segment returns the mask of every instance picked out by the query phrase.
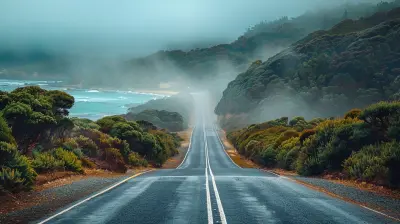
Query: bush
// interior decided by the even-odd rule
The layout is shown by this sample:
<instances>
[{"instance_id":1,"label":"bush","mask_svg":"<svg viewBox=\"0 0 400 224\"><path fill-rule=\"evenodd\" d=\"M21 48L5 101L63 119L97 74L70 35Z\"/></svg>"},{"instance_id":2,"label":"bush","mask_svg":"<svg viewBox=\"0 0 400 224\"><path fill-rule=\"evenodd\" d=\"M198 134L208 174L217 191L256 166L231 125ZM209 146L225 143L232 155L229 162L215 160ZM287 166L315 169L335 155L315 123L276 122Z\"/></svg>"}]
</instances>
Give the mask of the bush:
<instances>
[{"instance_id":1,"label":"bush","mask_svg":"<svg viewBox=\"0 0 400 224\"><path fill-rule=\"evenodd\" d=\"M36 171L40 173L52 171L56 171L63 170L64 168L64 161L57 159L50 153L48 152L44 152L46 153L36 153L32 162L32 165Z\"/></svg>"},{"instance_id":2,"label":"bush","mask_svg":"<svg viewBox=\"0 0 400 224\"><path fill-rule=\"evenodd\" d=\"M78 144L75 140L75 139L70 138L63 142L62 147L67 150L70 151L72 151L80 146Z\"/></svg>"},{"instance_id":3,"label":"bush","mask_svg":"<svg viewBox=\"0 0 400 224\"><path fill-rule=\"evenodd\" d=\"M148 165L148 164L147 160L143 159L138 153L133 152L129 154L128 161L129 165L136 166L140 166L147 167Z\"/></svg>"},{"instance_id":4,"label":"bush","mask_svg":"<svg viewBox=\"0 0 400 224\"><path fill-rule=\"evenodd\" d=\"M304 140L308 138L316 133L314 129L305 129L307 130L303 130L300 135L300 139L299 139L301 144L303 144Z\"/></svg>"},{"instance_id":5,"label":"bush","mask_svg":"<svg viewBox=\"0 0 400 224\"><path fill-rule=\"evenodd\" d=\"M15 193L30 188L29 184L27 185L26 179L25 179L20 171L6 167L2 167L0 170L0 192L10 191L11 192Z\"/></svg>"},{"instance_id":6,"label":"bush","mask_svg":"<svg viewBox=\"0 0 400 224\"><path fill-rule=\"evenodd\" d=\"M362 111L359 109L353 109L349 111L345 114L344 118L346 119L349 118L358 118L360 115Z\"/></svg>"},{"instance_id":7,"label":"bush","mask_svg":"<svg viewBox=\"0 0 400 224\"><path fill-rule=\"evenodd\" d=\"M380 184L394 186L399 187L400 183L400 176L399 172L400 166L400 144L396 142L390 142L377 145L371 145L363 147L360 151L352 154L344 163L344 171L352 178L357 179L363 181L367 181L374 182Z\"/></svg>"},{"instance_id":8,"label":"bush","mask_svg":"<svg viewBox=\"0 0 400 224\"><path fill-rule=\"evenodd\" d=\"M277 152L271 147L269 147L261 152L262 164L267 167L273 167L276 165L277 159L276 161Z\"/></svg>"},{"instance_id":9,"label":"bush","mask_svg":"<svg viewBox=\"0 0 400 224\"><path fill-rule=\"evenodd\" d=\"M13 175L16 177L23 179L22 185L18 185L22 188L14 189L10 189L8 185L3 185L2 189L15 192L22 190L29 190L33 185L35 179L37 175L31 165L30 161L26 157L21 155L18 151L15 145L10 144L5 142L0 142L0 167L6 169L3 174L3 178L8 177L8 174ZM6 179L3 179L4 183L0 183L0 185L8 183Z\"/></svg>"},{"instance_id":10,"label":"bush","mask_svg":"<svg viewBox=\"0 0 400 224\"><path fill-rule=\"evenodd\" d=\"M82 166L85 167L93 169L97 167L96 164L87 158L85 157L83 157L81 158Z\"/></svg>"},{"instance_id":11,"label":"bush","mask_svg":"<svg viewBox=\"0 0 400 224\"><path fill-rule=\"evenodd\" d=\"M288 130L284 132L280 135L280 136L275 142L274 147L277 148L283 143L281 142L283 142L291 138L298 137L299 135L299 133L297 131L293 130Z\"/></svg>"},{"instance_id":12,"label":"bush","mask_svg":"<svg viewBox=\"0 0 400 224\"><path fill-rule=\"evenodd\" d=\"M78 159L81 159L84 155L81 149L80 148L76 148L71 151L76 155Z\"/></svg>"},{"instance_id":13,"label":"bush","mask_svg":"<svg viewBox=\"0 0 400 224\"><path fill-rule=\"evenodd\" d=\"M13 138L11 130L8 126L8 125L0 113L0 141L9 143L14 144L16 144L14 137Z\"/></svg>"},{"instance_id":14,"label":"bush","mask_svg":"<svg viewBox=\"0 0 400 224\"><path fill-rule=\"evenodd\" d=\"M96 157L98 154L98 147L94 141L82 135L78 136L80 137L75 138L75 140L81 149L84 155L91 157Z\"/></svg>"},{"instance_id":15,"label":"bush","mask_svg":"<svg viewBox=\"0 0 400 224\"><path fill-rule=\"evenodd\" d=\"M107 148L106 150L105 148L105 152L104 156L105 156L104 160L107 162L108 162L110 170L114 171L119 172L125 173L127 170L127 168L124 162L124 160L119 150L120 149L112 148Z\"/></svg>"},{"instance_id":16,"label":"bush","mask_svg":"<svg viewBox=\"0 0 400 224\"><path fill-rule=\"evenodd\" d=\"M100 126L93 121L89 119L82 118L78 118L74 117L75 118L71 118L72 122L74 123L75 127L83 129L92 129L99 130L100 128Z\"/></svg>"},{"instance_id":17,"label":"bush","mask_svg":"<svg viewBox=\"0 0 400 224\"><path fill-rule=\"evenodd\" d=\"M53 154L55 158L64 162L65 169L71 171L81 173L83 173L82 164L81 162L76 155L72 152L66 150L62 148L58 148L53 150Z\"/></svg>"}]
</instances>

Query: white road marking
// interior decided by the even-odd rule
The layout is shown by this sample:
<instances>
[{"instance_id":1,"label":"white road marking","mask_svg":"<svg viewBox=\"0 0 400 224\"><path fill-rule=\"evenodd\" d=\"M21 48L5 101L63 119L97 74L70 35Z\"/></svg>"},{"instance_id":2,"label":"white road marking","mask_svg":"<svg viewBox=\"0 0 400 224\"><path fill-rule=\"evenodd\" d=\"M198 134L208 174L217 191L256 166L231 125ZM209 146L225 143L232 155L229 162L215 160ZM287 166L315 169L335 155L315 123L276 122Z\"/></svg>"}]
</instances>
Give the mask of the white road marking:
<instances>
[{"instance_id":1,"label":"white road marking","mask_svg":"<svg viewBox=\"0 0 400 224\"><path fill-rule=\"evenodd\" d=\"M136 174L121 181L99 192L94 195L90 196L90 197L83 200L61 211L57 213L38 223L38 224L42 224L47 222L53 219L58 216L63 214L80 205L110 190L118 186L127 181L145 173L147 173L152 171L154 170L149 170L144 172Z\"/></svg>"},{"instance_id":2,"label":"white road marking","mask_svg":"<svg viewBox=\"0 0 400 224\"><path fill-rule=\"evenodd\" d=\"M224 143L223 145L221 138L220 140L220 138L219 133L216 131L215 124L213 128L214 130L214 131L216 134L218 138L223 150L228 157L235 166L237 166L237 167L242 169L242 167L241 167L235 163L232 159L228 154L225 149Z\"/></svg>"},{"instance_id":3,"label":"white road marking","mask_svg":"<svg viewBox=\"0 0 400 224\"><path fill-rule=\"evenodd\" d=\"M216 199L218 210L222 224L227 224L226 218L221 200L219 194L215 180L212 170L210 166L208 152L208 145L206 137L206 132L204 127L204 123L203 122L204 139L205 143L206 159L206 165L207 165L211 176L212 184L214 191Z\"/></svg>"},{"instance_id":4,"label":"white road marking","mask_svg":"<svg viewBox=\"0 0 400 224\"><path fill-rule=\"evenodd\" d=\"M188 155L191 148L192 139L193 135L193 133L196 127L194 126L191 133L191 137L190 137L188 149L186 153L184 158L181 163L176 169L180 169L180 168L185 161L187 157L187 155Z\"/></svg>"},{"instance_id":5,"label":"white road marking","mask_svg":"<svg viewBox=\"0 0 400 224\"><path fill-rule=\"evenodd\" d=\"M213 224L213 218L212 211L211 200L209 187L208 172L207 170L208 166L208 152L205 147L205 158L206 164L205 168L206 186L206 190L207 208L208 220L208 224ZM205 133L204 122L203 124L204 138L205 138ZM203 139L205 140L207 139Z\"/></svg>"}]
</instances>

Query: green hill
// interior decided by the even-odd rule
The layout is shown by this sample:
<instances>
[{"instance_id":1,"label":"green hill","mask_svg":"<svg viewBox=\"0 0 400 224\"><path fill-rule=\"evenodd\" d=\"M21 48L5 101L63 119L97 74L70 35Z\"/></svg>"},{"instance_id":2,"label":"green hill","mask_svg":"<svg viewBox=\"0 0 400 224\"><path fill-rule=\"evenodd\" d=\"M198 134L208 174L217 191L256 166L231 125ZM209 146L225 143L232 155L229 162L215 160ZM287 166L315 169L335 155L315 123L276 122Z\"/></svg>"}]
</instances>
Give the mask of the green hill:
<instances>
[{"instance_id":1,"label":"green hill","mask_svg":"<svg viewBox=\"0 0 400 224\"><path fill-rule=\"evenodd\" d=\"M246 72L239 74L235 80L230 82L215 110L221 117L223 124L228 124L230 119L240 117L243 123L248 124L277 118L283 116L302 116L309 118L320 116L336 116L353 107L363 108L369 104L382 100L399 100L400 66L400 18L400 7L387 12L380 12L368 17L356 20L347 19L339 23L329 30L325 31L316 31L264 62L256 61L250 66Z\"/></svg>"}]
</instances>

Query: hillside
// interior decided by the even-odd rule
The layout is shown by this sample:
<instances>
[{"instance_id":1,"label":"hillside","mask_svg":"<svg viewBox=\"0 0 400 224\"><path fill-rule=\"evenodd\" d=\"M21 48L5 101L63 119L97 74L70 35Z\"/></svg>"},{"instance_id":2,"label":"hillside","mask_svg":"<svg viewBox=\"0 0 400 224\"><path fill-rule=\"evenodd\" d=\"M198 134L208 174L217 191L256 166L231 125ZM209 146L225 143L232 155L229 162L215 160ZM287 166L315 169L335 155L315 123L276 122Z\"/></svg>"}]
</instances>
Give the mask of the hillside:
<instances>
[{"instance_id":1,"label":"hillside","mask_svg":"<svg viewBox=\"0 0 400 224\"><path fill-rule=\"evenodd\" d=\"M215 79L222 76L234 79L236 74L245 71L252 61L259 59L265 60L289 46L293 43L305 37L310 33L322 29L328 29L343 20L348 19L357 19L361 17L369 16L376 12L388 10L400 5L400 1L398 0L390 3L384 2L377 5L370 3L348 4L329 9L322 9L312 12L307 12L300 16L293 18L283 17L273 21L264 21L250 28L241 36L236 40L227 44L221 44L207 48L199 48L188 51L177 50L161 51L146 57L131 60L127 63L126 72L131 74L136 77L139 76L144 77L141 83L145 84L154 83L154 78L163 81L179 80L179 83L183 83L199 86L203 84L202 82L212 77ZM202 87L213 90L207 81ZM219 85L226 85L228 82L223 82Z\"/></svg>"},{"instance_id":2,"label":"hillside","mask_svg":"<svg viewBox=\"0 0 400 224\"><path fill-rule=\"evenodd\" d=\"M353 107L362 108L369 104L382 100L399 100L400 64L400 49L399 45L400 31L400 8L396 8L390 11L377 13L369 17L356 20L346 19L327 31L316 31L264 62L256 61L250 66L246 72L239 74L235 80L230 82L215 110L220 117L223 124L227 125L230 119L234 118L236 122L240 118L243 124L254 123L283 116L303 116L307 118L322 116L336 116Z\"/></svg>"},{"instance_id":3,"label":"hillside","mask_svg":"<svg viewBox=\"0 0 400 224\"><path fill-rule=\"evenodd\" d=\"M162 129L166 129L173 132L181 131L185 129L184 122L183 116L176 112L171 112L164 110L145 110L141 112L136 114L131 112L125 115L126 120L131 120L139 122L140 121L145 121L149 122L153 124L157 127Z\"/></svg>"},{"instance_id":4,"label":"hillside","mask_svg":"<svg viewBox=\"0 0 400 224\"><path fill-rule=\"evenodd\" d=\"M162 111L175 112L181 116L183 120L183 127L187 127L191 117L193 113L193 100L192 96L188 93L179 93L179 94L168 97L161 99L152 100L140 105L133 107L129 108L128 114L139 114L145 111ZM153 121L148 121L151 122Z\"/></svg>"},{"instance_id":5,"label":"hillside","mask_svg":"<svg viewBox=\"0 0 400 224\"><path fill-rule=\"evenodd\" d=\"M242 35L232 42L208 47L211 44L199 44L204 48L197 48L190 50L165 50L143 57L133 59L121 58L115 60L110 60L99 57L90 57L83 55L64 54L56 51L48 51L39 47L28 50L18 50L10 49L6 46L0 46L0 78L17 79L52 79L63 80L72 84L81 84L87 87L117 87L129 88L133 87L148 88L158 88L161 82L169 82L175 90L191 86L196 86L200 88L206 88L219 94L228 82L234 79L237 74L246 70L250 63L257 59L265 60L304 37L311 32L321 29L327 29L346 18L354 19L370 15L378 11L383 11L400 5L400 0L394 2L390 3L383 2L377 5L370 3L349 4L327 9L319 9L313 12L307 12L300 16L293 18L285 17L272 21L264 21L251 27ZM211 77L214 85L208 85ZM96 79L91 78L96 73Z\"/></svg>"}]
</instances>

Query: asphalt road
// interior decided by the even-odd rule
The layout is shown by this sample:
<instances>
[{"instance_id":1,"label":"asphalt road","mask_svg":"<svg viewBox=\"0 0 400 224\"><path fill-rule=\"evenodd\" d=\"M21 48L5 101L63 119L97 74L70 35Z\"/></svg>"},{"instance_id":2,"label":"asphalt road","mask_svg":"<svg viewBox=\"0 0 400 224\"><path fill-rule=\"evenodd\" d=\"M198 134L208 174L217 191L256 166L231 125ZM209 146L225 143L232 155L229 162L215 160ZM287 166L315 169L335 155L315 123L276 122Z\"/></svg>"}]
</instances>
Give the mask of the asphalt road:
<instances>
[{"instance_id":1,"label":"asphalt road","mask_svg":"<svg viewBox=\"0 0 400 224\"><path fill-rule=\"evenodd\" d=\"M47 223L252 223L388 223L396 223L395 221L362 207L329 196L325 194L311 189L274 174L254 169L242 169L232 162L225 152L216 131L213 116L209 112L208 104L203 95L194 95L196 100L197 122L192 134L190 147L184 160L178 168L153 171L134 178L105 193L91 199L67 211L48 220ZM67 207L55 213L63 212Z\"/></svg>"}]
</instances>

